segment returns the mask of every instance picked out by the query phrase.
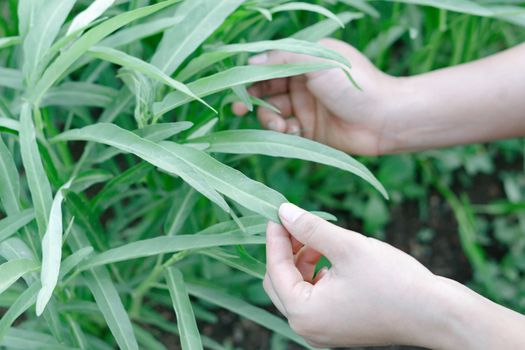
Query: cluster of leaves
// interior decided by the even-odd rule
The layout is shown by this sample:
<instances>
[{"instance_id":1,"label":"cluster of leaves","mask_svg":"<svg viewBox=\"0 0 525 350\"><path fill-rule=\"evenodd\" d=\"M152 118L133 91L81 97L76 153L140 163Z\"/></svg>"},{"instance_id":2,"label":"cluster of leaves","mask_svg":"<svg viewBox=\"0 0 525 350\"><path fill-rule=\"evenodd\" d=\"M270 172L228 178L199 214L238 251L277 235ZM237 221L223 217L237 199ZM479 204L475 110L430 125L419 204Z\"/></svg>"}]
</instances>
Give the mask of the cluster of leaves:
<instances>
[{"instance_id":1,"label":"cluster of leaves","mask_svg":"<svg viewBox=\"0 0 525 350\"><path fill-rule=\"evenodd\" d=\"M345 209L363 219L370 232L380 232L388 221L383 186L363 165L344 153L298 137L254 129L253 121L233 119L225 107L233 101L241 101L251 110L258 105L275 108L247 94L245 86L258 81L332 68L348 70L351 62L315 43L323 37L336 33L362 50L381 67L395 74L421 72L444 65L466 61L515 43L521 37L510 23L524 24L519 1L395 1L327 0L310 2L227 0L122 0L52 0L48 1L10 0L0 3L0 30L4 35L0 40L0 213L0 306L7 308L0 321L0 346L11 349L112 349L166 349L162 334L180 335L182 349L225 349L227 345L199 334L197 322L217 322L216 307L227 309L276 333L274 349L282 339L308 347L282 320L259 306L268 302L259 284L264 272L264 231L267 219L277 220L276 209L288 199L314 210L324 208ZM379 171L396 204L406 199L425 200L429 183L442 191L466 221L472 224L470 207L449 190L452 179L443 180L435 170L421 182L417 177L421 169L446 164L446 154L362 160ZM255 67L246 65L247 55L270 50L286 50L324 58L314 63ZM462 228L466 251L481 273L480 286L490 286L491 276L502 273L481 256L478 230ZM500 206L519 214L521 197L516 194L521 183L507 186L513 202ZM501 279L509 279L524 270L512 260L519 255L516 248ZM440 48L453 41L451 62L439 56ZM473 159L469 149L452 152L455 157ZM328 166L342 169L337 182L328 172ZM168 318L155 310L175 309L176 317ZM303 160L293 161L254 157L250 154ZM314 177L306 160L318 163ZM516 222L501 219L498 227L508 227ZM518 301L514 288L504 300ZM521 145L509 147L511 155L521 151ZM442 172L459 171L463 163ZM500 238L512 245L513 235ZM486 154L481 145L473 155ZM483 159L472 165L477 172ZM223 131L213 132L218 123Z\"/></svg>"}]
</instances>

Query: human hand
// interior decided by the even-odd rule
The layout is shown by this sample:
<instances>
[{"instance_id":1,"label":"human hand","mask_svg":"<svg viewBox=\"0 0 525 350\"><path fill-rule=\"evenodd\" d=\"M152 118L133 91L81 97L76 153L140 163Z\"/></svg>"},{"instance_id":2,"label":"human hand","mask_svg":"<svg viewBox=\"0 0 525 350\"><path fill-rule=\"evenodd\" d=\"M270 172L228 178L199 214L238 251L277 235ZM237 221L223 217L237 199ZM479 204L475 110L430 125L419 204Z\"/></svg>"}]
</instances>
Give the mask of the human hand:
<instances>
[{"instance_id":1,"label":"human hand","mask_svg":"<svg viewBox=\"0 0 525 350\"><path fill-rule=\"evenodd\" d=\"M358 346L398 344L424 346L435 348L455 348L450 344L459 344L452 328L455 324L447 314L446 300L450 297L448 284L433 274L413 258L388 244L336 226L291 204L282 204L279 213L283 226L270 222L267 231L267 273L264 280L264 288L276 307L287 317L292 328L315 347ZM331 268L322 270L314 277L315 267L322 254L331 262Z\"/></svg>"},{"instance_id":2,"label":"human hand","mask_svg":"<svg viewBox=\"0 0 525 350\"><path fill-rule=\"evenodd\" d=\"M343 42L331 39L324 39L320 43L346 57L352 65L351 73L361 90L352 83L341 69L327 70L289 78L276 79L257 83L249 89L250 94L265 99L280 110L281 115L260 106L257 111L258 119L264 127L275 131L301 135L351 153L366 155L376 155L390 152L396 145L396 132L388 129L391 121L387 117L390 102L395 102L398 79L384 74L371 64L367 58L351 46ZM285 64L320 59L304 55L278 51L253 57L249 62L253 64ZM234 103L233 108L234 113L240 116L245 115L248 111L242 103Z\"/></svg>"}]
</instances>

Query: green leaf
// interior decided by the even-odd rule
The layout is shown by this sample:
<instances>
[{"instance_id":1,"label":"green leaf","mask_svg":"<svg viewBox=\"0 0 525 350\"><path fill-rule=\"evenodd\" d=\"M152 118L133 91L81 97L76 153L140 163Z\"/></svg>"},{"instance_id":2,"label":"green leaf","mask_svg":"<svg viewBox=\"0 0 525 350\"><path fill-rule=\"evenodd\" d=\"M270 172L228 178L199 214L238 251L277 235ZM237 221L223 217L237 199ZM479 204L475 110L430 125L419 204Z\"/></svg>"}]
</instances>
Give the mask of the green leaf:
<instances>
[{"instance_id":1,"label":"green leaf","mask_svg":"<svg viewBox=\"0 0 525 350\"><path fill-rule=\"evenodd\" d=\"M185 181L193 187L226 211L229 211L229 207L222 197L209 185L203 177L193 169L191 165L180 156L153 142L143 138L130 131L125 130L113 124L100 123L83 128L69 131L54 138L58 141L66 141L77 140L92 141L105 144L133 154L165 171L179 176Z\"/></svg>"},{"instance_id":2,"label":"green leaf","mask_svg":"<svg viewBox=\"0 0 525 350\"><path fill-rule=\"evenodd\" d=\"M141 8L131 11L125 12L106 21L93 28L86 33L67 49L62 52L59 56L47 69L30 94L30 100L38 105L42 97L47 91L67 70L72 64L94 45L107 36L118 29L136 20L152 14L175 3L180 0L169 0L150 6Z\"/></svg>"},{"instance_id":3,"label":"green leaf","mask_svg":"<svg viewBox=\"0 0 525 350\"><path fill-rule=\"evenodd\" d=\"M301 345L309 349L314 349L306 343L304 339L294 333L285 321L265 310L252 305L242 300L219 291L217 287L213 289L191 284L187 284L187 288L189 293L194 296L205 301L226 309L256 323Z\"/></svg>"},{"instance_id":4,"label":"green leaf","mask_svg":"<svg viewBox=\"0 0 525 350\"><path fill-rule=\"evenodd\" d=\"M80 350L77 348L72 348L72 347L60 344L54 337L48 334L22 329L14 328L10 328L5 336L0 343L0 345L4 346L9 349L30 350Z\"/></svg>"},{"instance_id":5,"label":"green leaf","mask_svg":"<svg viewBox=\"0 0 525 350\"><path fill-rule=\"evenodd\" d=\"M162 145L171 152L178 155L185 160L197 171L204 177L205 181L213 187L219 192L232 199L246 208L267 218L276 222L280 222L277 213L279 206L287 201L284 196L262 184L247 177L242 173L237 170L225 165L214 158L199 150L181 145L171 142L161 142Z\"/></svg>"},{"instance_id":6,"label":"green leaf","mask_svg":"<svg viewBox=\"0 0 525 350\"><path fill-rule=\"evenodd\" d=\"M364 0L338 0L341 2L357 9L375 18L379 18L380 16L379 12L372 6L368 4L368 1Z\"/></svg>"},{"instance_id":7,"label":"green leaf","mask_svg":"<svg viewBox=\"0 0 525 350\"><path fill-rule=\"evenodd\" d=\"M37 14L32 22L27 36L24 40L23 46L24 52L24 58L23 69L27 84L34 84L40 77L41 73L45 67L46 62L42 59L57 36L61 27L76 1L77 0L48 0L41 3Z\"/></svg>"},{"instance_id":8,"label":"green leaf","mask_svg":"<svg viewBox=\"0 0 525 350\"><path fill-rule=\"evenodd\" d=\"M220 1L212 0L195 0L191 1L185 1L177 10L176 15L184 16L182 21L173 29L166 31L158 48L151 61L153 65L157 66L162 71L170 76L174 73L183 61L190 55L223 23L226 18L242 4L245 0L224 0Z\"/></svg>"},{"instance_id":9,"label":"green leaf","mask_svg":"<svg viewBox=\"0 0 525 350\"><path fill-rule=\"evenodd\" d=\"M239 154L260 154L278 157L292 158L306 160L335 167L352 173L362 178L371 184L388 199L388 194L381 184L367 168L350 156L342 152L322 144L297 136L270 131L256 130L232 130L215 133L198 139L190 141L196 143L202 142L209 145L207 151L212 152Z\"/></svg>"},{"instance_id":10,"label":"green leaf","mask_svg":"<svg viewBox=\"0 0 525 350\"><path fill-rule=\"evenodd\" d=\"M316 57L335 61L346 67L351 68L350 64L346 58L337 52L326 47L320 44L291 38L285 39L261 41L248 43L234 44L224 46L214 49L212 51L236 54L245 52L254 53L258 53L266 51L275 50L284 51L308 55Z\"/></svg>"},{"instance_id":11,"label":"green leaf","mask_svg":"<svg viewBox=\"0 0 525 350\"><path fill-rule=\"evenodd\" d=\"M23 89L23 76L21 71L15 69L0 67L0 86L13 89L19 90Z\"/></svg>"},{"instance_id":12,"label":"green leaf","mask_svg":"<svg viewBox=\"0 0 525 350\"><path fill-rule=\"evenodd\" d=\"M321 39L329 37L337 30L341 28L335 22L330 19L328 19L312 25L297 32L292 36L292 38L314 42L320 41ZM338 17L345 25L354 20L363 18L364 17L362 13L344 12L337 15Z\"/></svg>"},{"instance_id":13,"label":"green leaf","mask_svg":"<svg viewBox=\"0 0 525 350\"><path fill-rule=\"evenodd\" d=\"M14 259L0 265L0 276L2 276L0 283L0 295L21 277L27 273L32 272L38 270L39 266L35 261L27 259Z\"/></svg>"},{"instance_id":14,"label":"green leaf","mask_svg":"<svg viewBox=\"0 0 525 350\"><path fill-rule=\"evenodd\" d=\"M2 49L6 48L20 44L21 40L19 36L14 36L12 37L6 37L0 38L0 49Z\"/></svg>"},{"instance_id":15,"label":"green leaf","mask_svg":"<svg viewBox=\"0 0 525 350\"><path fill-rule=\"evenodd\" d=\"M52 193L48 178L43 167L36 139L36 133L32 118L30 106L28 103L23 103L20 116L21 127L20 134L20 144L22 159L35 211L39 231L43 234L46 230L52 202Z\"/></svg>"},{"instance_id":16,"label":"green leaf","mask_svg":"<svg viewBox=\"0 0 525 350\"><path fill-rule=\"evenodd\" d=\"M59 274L62 254L62 234L63 230L62 215L62 202L64 198L63 190L68 189L73 181L69 181L59 189L53 201L50 212L47 229L42 241L42 258L41 279L42 287L38 295L36 305L36 310L37 316L41 315L47 304L50 300L59 278Z\"/></svg>"},{"instance_id":17,"label":"green leaf","mask_svg":"<svg viewBox=\"0 0 525 350\"><path fill-rule=\"evenodd\" d=\"M83 270L103 265L161 254L172 253L189 250L202 249L221 246L240 245L260 245L265 243L264 237L252 236L237 234L219 234L217 235L184 235L168 237L164 236L130 243L102 252L86 260L81 268Z\"/></svg>"},{"instance_id":18,"label":"green leaf","mask_svg":"<svg viewBox=\"0 0 525 350\"><path fill-rule=\"evenodd\" d=\"M59 280L60 280L75 268L89 256L93 253L94 249L90 245L80 249L76 251L71 255L64 260L61 265L60 270Z\"/></svg>"},{"instance_id":19,"label":"green leaf","mask_svg":"<svg viewBox=\"0 0 525 350\"><path fill-rule=\"evenodd\" d=\"M261 81L294 76L327 69L340 68L339 64L327 61L321 62L305 62L293 64L277 65L238 66L198 80L189 84L188 86L198 97L204 97L237 86L249 84ZM154 104L154 113L157 117L162 115L175 108L185 104L192 100L179 92L172 92L165 97L162 101Z\"/></svg>"},{"instance_id":20,"label":"green leaf","mask_svg":"<svg viewBox=\"0 0 525 350\"><path fill-rule=\"evenodd\" d=\"M115 0L94 0L88 8L76 15L68 29L66 36L74 32L80 31L88 26L105 12L108 8L112 6Z\"/></svg>"},{"instance_id":21,"label":"green leaf","mask_svg":"<svg viewBox=\"0 0 525 350\"><path fill-rule=\"evenodd\" d=\"M143 74L148 77L172 88L191 98L199 101L216 113L216 111L204 101L195 95L186 85L175 80L165 74L157 67L125 53L121 51L110 48L100 47L93 47L88 52L94 57L114 63Z\"/></svg>"},{"instance_id":22,"label":"green leaf","mask_svg":"<svg viewBox=\"0 0 525 350\"><path fill-rule=\"evenodd\" d=\"M1 117L0 118L0 128L5 128L14 131L18 132L20 128L20 125L19 121L7 118ZM0 111L0 115L2 113L1 109ZM1 191L1 187L0 189Z\"/></svg>"},{"instance_id":23,"label":"green leaf","mask_svg":"<svg viewBox=\"0 0 525 350\"><path fill-rule=\"evenodd\" d=\"M382 0L384 1L405 3L415 5L429 6L441 9L462 13L474 15L479 16L490 16L494 13L489 9L473 1L465 0Z\"/></svg>"},{"instance_id":24,"label":"green leaf","mask_svg":"<svg viewBox=\"0 0 525 350\"><path fill-rule=\"evenodd\" d=\"M3 315L0 321L0 340L5 339L5 336L11 326L17 319L21 315L27 310L34 304L36 300L37 294L41 286L40 282L36 281L31 284L25 291L20 294L16 300Z\"/></svg>"},{"instance_id":25,"label":"green leaf","mask_svg":"<svg viewBox=\"0 0 525 350\"><path fill-rule=\"evenodd\" d=\"M138 344L132 328L132 325L128 315L123 305L117 290L111 279L109 272L103 267L100 267L91 269L83 274L85 281L106 321L120 349L127 350L138 350ZM69 242L70 246L76 251L89 246L87 239L81 231L74 229Z\"/></svg>"},{"instance_id":26,"label":"green leaf","mask_svg":"<svg viewBox=\"0 0 525 350\"><path fill-rule=\"evenodd\" d=\"M271 9L271 13L274 14L280 12L295 11L299 10L312 12L320 14L331 19L335 22L341 27L344 28L344 24L335 14L323 7L319 5L311 4L303 2L290 2L275 7Z\"/></svg>"},{"instance_id":27,"label":"green leaf","mask_svg":"<svg viewBox=\"0 0 525 350\"><path fill-rule=\"evenodd\" d=\"M115 89L109 87L83 82L67 82L56 87L51 88L42 99L40 107L55 106L69 107L78 106L85 106L106 108L114 101L118 93Z\"/></svg>"},{"instance_id":28,"label":"green leaf","mask_svg":"<svg viewBox=\"0 0 525 350\"><path fill-rule=\"evenodd\" d=\"M203 347L200 335L189 297L186 288L182 273L177 268L169 268L165 270L165 277L172 300L173 306L176 312L178 329L180 334L181 346L183 350L194 350L203 349Z\"/></svg>"},{"instance_id":29,"label":"green leaf","mask_svg":"<svg viewBox=\"0 0 525 350\"><path fill-rule=\"evenodd\" d=\"M4 143L0 136L0 199L5 211L9 215L16 215L20 210L19 200L20 192L20 182L18 172L12 155ZM11 119L5 119L6 122ZM11 123L5 123L7 126Z\"/></svg>"},{"instance_id":30,"label":"green leaf","mask_svg":"<svg viewBox=\"0 0 525 350\"><path fill-rule=\"evenodd\" d=\"M31 208L18 213L9 215L7 218L0 220L0 242L8 238L14 234L23 227L25 226L33 220L34 220L34 212Z\"/></svg>"}]
</instances>

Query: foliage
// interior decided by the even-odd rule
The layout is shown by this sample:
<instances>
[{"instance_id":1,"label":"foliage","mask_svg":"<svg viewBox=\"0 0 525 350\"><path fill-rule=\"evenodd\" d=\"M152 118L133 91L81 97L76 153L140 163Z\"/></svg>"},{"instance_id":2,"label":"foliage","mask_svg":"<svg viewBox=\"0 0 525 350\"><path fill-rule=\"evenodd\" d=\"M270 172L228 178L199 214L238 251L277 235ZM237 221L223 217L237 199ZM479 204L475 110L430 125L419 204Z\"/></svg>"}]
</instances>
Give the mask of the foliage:
<instances>
[{"instance_id":1,"label":"foliage","mask_svg":"<svg viewBox=\"0 0 525 350\"><path fill-rule=\"evenodd\" d=\"M414 200L424 207L436 190L449 202L459 222L462 246L475 272L472 284L489 296L519 310L525 310L525 286L519 282L525 268L523 174L513 164L522 159L523 142L516 140L486 146L478 145L411 156L354 159L343 153L298 137L259 130L252 118L234 119L226 106L238 99L251 109L266 102L248 97L245 87L253 82L329 68L346 69L352 63L314 42L331 34L361 48L379 67L393 74L414 74L475 59L520 42L525 22L520 1L398 1L328 0L311 2L215 0L48 1L10 0L1 3L0 33L0 205L1 306L7 308L0 321L0 345L10 349L54 348L108 349L167 348L159 334L180 334L182 349L225 349L229 344L198 334L199 324L218 321L213 311L220 306L276 333L274 339L290 340L309 348L283 321L263 308L269 303L259 284L264 272L264 232L266 220L277 220L276 208L288 199L312 210L344 211L361 220L367 233L381 235L389 221L388 207ZM451 188L468 188L474 174L498 173L507 199L485 205L471 205L467 196ZM249 54L274 49L289 50L330 60L316 63L257 67L245 65ZM498 242L506 253L497 261L484 251ZM167 319L158 310L175 310L176 317ZM392 199L390 204L383 199L383 183ZM379 182L362 163L376 171ZM496 164L504 164L508 171L501 172Z\"/></svg>"}]
</instances>

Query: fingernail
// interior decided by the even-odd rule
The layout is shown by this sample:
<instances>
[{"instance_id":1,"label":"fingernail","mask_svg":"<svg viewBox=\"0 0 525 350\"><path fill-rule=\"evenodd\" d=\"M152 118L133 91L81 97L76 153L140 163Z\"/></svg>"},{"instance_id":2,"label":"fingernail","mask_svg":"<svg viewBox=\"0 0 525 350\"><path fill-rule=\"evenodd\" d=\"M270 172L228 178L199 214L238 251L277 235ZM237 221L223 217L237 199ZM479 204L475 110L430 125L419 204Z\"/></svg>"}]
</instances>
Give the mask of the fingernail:
<instances>
[{"instance_id":1,"label":"fingernail","mask_svg":"<svg viewBox=\"0 0 525 350\"><path fill-rule=\"evenodd\" d=\"M275 131L279 131L279 123L276 121L272 121L267 124L267 129Z\"/></svg>"},{"instance_id":2,"label":"fingernail","mask_svg":"<svg viewBox=\"0 0 525 350\"><path fill-rule=\"evenodd\" d=\"M265 53L263 54L257 55L252 57L249 59L249 63L253 65L260 65L266 63L268 59L268 55Z\"/></svg>"},{"instance_id":3,"label":"fingernail","mask_svg":"<svg viewBox=\"0 0 525 350\"><path fill-rule=\"evenodd\" d=\"M280 206L279 211L280 218L290 223L292 223L296 221L305 211L302 209L290 203L285 203Z\"/></svg>"},{"instance_id":4,"label":"fingernail","mask_svg":"<svg viewBox=\"0 0 525 350\"><path fill-rule=\"evenodd\" d=\"M291 125L293 126L290 126L288 133L294 135L300 135L300 130L299 126L295 125Z\"/></svg>"}]
</instances>

